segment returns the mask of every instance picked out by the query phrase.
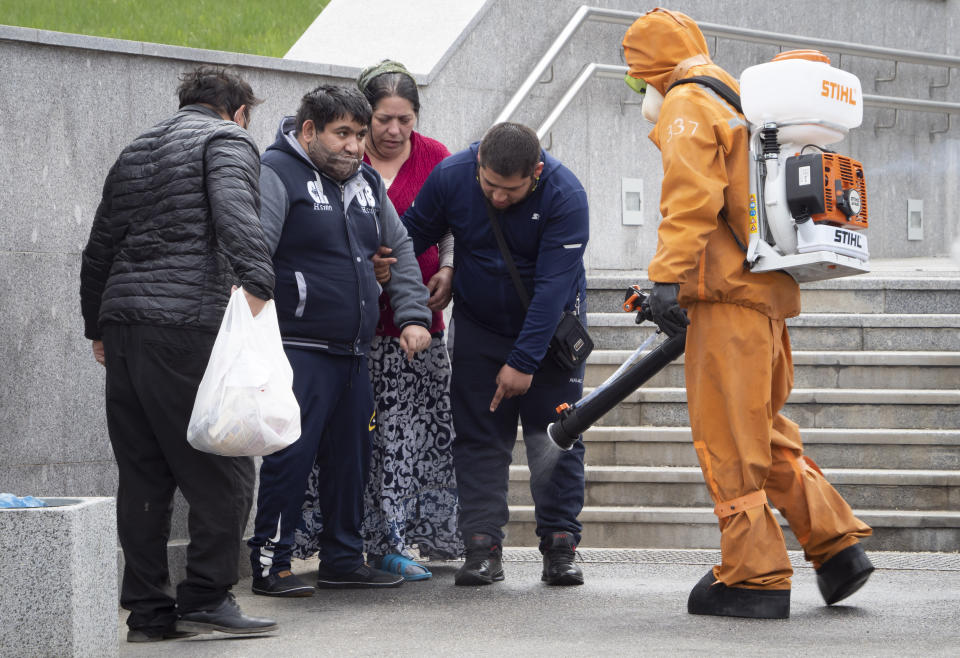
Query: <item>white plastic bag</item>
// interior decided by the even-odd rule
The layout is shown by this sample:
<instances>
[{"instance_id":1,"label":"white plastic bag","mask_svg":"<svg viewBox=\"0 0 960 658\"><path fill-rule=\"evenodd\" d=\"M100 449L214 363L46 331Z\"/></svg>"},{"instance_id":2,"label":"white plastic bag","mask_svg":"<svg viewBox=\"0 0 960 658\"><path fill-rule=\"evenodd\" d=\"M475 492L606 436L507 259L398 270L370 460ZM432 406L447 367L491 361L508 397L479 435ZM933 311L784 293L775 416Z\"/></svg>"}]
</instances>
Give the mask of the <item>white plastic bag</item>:
<instances>
[{"instance_id":1,"label":"white plastic bag","mask_svg":"<svg viewBox=\"0 0 960 658\"><path fill-rule=\"evenodd\" d=\"M298 439L301 432L299 407L292 390L293 373L282 347L274 301L268 301L260 313L254 318L241 288L237 288L231 296L196 397L187 432L188 443L198 450L226 456L261 456L270 454L288 446Z\"/></svg>"}]
</instances>

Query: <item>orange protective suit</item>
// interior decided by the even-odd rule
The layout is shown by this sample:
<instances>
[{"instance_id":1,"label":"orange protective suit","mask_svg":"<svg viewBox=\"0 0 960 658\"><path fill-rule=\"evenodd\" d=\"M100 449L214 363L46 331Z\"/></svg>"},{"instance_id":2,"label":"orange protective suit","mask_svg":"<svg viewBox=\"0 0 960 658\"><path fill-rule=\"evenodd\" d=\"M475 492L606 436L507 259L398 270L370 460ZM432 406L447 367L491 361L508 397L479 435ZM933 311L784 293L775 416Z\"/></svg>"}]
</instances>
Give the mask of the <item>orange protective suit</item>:
<instances>
[{"instance_id":1,"label":"orange protective suit","mask_svg":"<svg viewBox=\"0 0 960 658\"><path fill-rule=\"evenodd\" d=\"M793 385L793 366L785 318L800 314L800 288L785 272L753 273L744 268L744 254L737 242L748 243L750 219L748 126L742 116L710 89L696 84L683 84L666 93L673 81L699 75L717 78L738 92L737 80L710 61L705 39L694 21L683 14L657 8L630 26L622 43L630 76L644 80L665 96L650 138L662 152L663 172L657 252L648 269L650 281L680 284L678 300L690 317L685 350L685 371L690 421L697 455L720 520L722 563L714 568L714 576L725 585L761 589L789 589L792 572L780 527L767 503L781 510L815 568L871 532L804 454L797 425L780 414Z\"/></svg>"}]
</instances>

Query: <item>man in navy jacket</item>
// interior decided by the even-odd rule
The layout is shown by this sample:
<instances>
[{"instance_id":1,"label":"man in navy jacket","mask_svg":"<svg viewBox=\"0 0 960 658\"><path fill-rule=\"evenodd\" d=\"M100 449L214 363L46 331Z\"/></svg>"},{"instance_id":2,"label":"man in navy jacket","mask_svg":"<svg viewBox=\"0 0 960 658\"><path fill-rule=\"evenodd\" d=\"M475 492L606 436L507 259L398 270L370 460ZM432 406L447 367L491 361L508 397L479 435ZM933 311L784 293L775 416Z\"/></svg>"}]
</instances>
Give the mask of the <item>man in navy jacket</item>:
<instances>
[{"instance_id":1,"label":"man in navy jacket","mask_svg":"<svg viewBox=\"0 0 960 658\"><path fill-rule=\"evenodd\" d=\"M263 458L254 535L250 540L254 593L272 596L310 596L314 589L290 573L290 557L309 475L315 459L324 467L318 487L324 528L320 531L321 559L317 587L326 588L399 586L404 577L372 569L363 563L361 526L365 480L368 471L376 411L365 357L379 319L378 297L381 293L371 259L381 245L389 246L397 261L385 287L391 298L402 345L409 358L430 345L428 297L411 243L389 199L379 173L362 162L364 137L372 114L368 102L356 88L320 86L304 96L296 116L282 120L276 140L262 156L261 187L263 229L276 274L275 300L283 343L294 372L293 388L302 412L302 437L288 448Z\"/></svg>"},{"instance_id":2,"label":"man in navy jacket","mask_svg":"<svg viewBox=\"0 0 960 658\"><path fill-rule=\"evenodd\" d=\"M584 501L583 443L579 439L571 450L558 455L545 433L557 403L582 397L583 366L570 372L551 362L546 350L565 309L585 317L586 285L583 256L588 237L587 195L575 175L541 148L537 136L527 126L505 122L491 128L480 143L447 158L434 170L403 219L418 254L450 230L455 238L456 264L453 281L455 341L451 395L455 429L454 458L461 506L460 525L467 547L467 559L455 578L456 585L480 585L502 580L501 546L508 517L507 484L518 419L523 425L540 547L544 555L543 581L556 585L582 584L584 576L573 560L582 527L577 518ZM488 207L495 213L530 302L526 309L514 284L493 232Z\"/></svg>"}]
</instances>

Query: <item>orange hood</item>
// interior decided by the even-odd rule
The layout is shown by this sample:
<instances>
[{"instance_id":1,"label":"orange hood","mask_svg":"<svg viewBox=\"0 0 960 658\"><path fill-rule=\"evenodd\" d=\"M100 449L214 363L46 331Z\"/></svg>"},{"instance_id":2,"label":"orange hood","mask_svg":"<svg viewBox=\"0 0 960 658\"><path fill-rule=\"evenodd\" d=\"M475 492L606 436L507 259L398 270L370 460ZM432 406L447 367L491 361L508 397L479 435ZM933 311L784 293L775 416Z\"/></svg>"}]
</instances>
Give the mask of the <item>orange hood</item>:
<instances>
[{"instance_id":1,"label":"orange hood","mask_svg":"<svg viewBox=\"0 0 960 658\"><path fill-rule=\"evenodd\" d=\"M681 77L694 65L711 63L706 42L702 33L696 23L684 14L660 8L656 8L636 20L628 29L623 40L624 56L629 68L629 75L644 80L665 95L670 84Z\"/></svg>"}]
</instances>

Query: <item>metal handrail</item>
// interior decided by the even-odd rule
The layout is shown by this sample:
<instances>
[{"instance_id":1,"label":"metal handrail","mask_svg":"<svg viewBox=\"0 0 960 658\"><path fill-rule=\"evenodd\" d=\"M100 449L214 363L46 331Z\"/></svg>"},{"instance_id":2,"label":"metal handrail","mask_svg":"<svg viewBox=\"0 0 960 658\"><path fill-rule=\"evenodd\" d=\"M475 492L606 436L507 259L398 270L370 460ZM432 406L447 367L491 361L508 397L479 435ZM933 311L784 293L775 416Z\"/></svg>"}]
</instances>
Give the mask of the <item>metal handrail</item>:
<instances>
[{"instance_id":1,"label":"metal handrail","mask_svg":"<svg viewBox=\"0 0 960 658\"><path fill-rule=\"evenodd\" d=\"M580 73L548 116L536 131L541 140L545 137L562 114L592 77L612 78L621 79L629 68L625 66L596 63L591 63L584 66ZM891 109L941 113L960 113L960 103L862 94L864 106L870 106Z\"/></svg>"},{"instance_id":2,"label":"metal handrail","mask_svg":"<svg viewBox=\"0 0 960 658\"><path fill-rule=\"evenodd\" d=\"M595 75L599 77L611 77L622 78L626 70L624 66L590 63L585 66L537 131L538 138L542 140L569 105L579 93L588 80Z\"/></svg>"},{"instance_id":3,"label":"metal handrail","mask_svg":"<svg viewBox=\"0 0 960 658\"><path fill-rule=\"evenodd\" d=\"M580 73L548 116L536 131L538 136L541 140L548 134L555 123L580 92L590 78L594 77L615 78L622 78L628 70L627 66L595 63L590 63L583 67ZM869 106L892 109L942 113L960 113L960 103L862 94L864 106Z\"/></svg>"},{"instance_id":4,"label":"metal handrail","mask_svg":"<svg viewBox=\"0 0 960 658\"><path fill-rule=\"evenodd\" d=\"M857 44L845 44L817 38L811 38L708 23L697 23L704 35L737 39L743 41L779 46L810 47L834 53L934 66L960 67L960 57ZM562 50L585 22L594 21L630 25L642 14L636 12L595 7L583 5L578 8L567 24L493 122L499 123L510 119ZM912 107L902 109L916 110L927 106L918 104L927 102L899 98ZM873 100L883 99L882 103L888 103L892 97L869 96ZM878 106L891 107L877 102ZM864 99L865 105L869 97L865 95Z\"/></svg>"},{"instance_id":5,"label":"metal handrail","mask_svg":"<svg viewBox=\"0 0 960 658\"><path fill-rule=\"evenodd\" d=\"M863 97L864 105L883 108L928 112L960 113L960 103L906 98L864 94Z\"/></svg>"},{"instance_id":6,"label":"metal handrail","mask_svg":"<svg viewBox=\"0 0 960 658\"><path fill-rule=\"evenodd\" d=\"M495 120L494 124L509 120L537 82L543 75L556 58L559 53L579 29L583 23L589 20L599 20L605 22L622 23L627 21L631 23L640 15L635 12L631 12L593 7L583 5L579 7L561 32L550 46Z\"/></svg>"}]
</instances>

